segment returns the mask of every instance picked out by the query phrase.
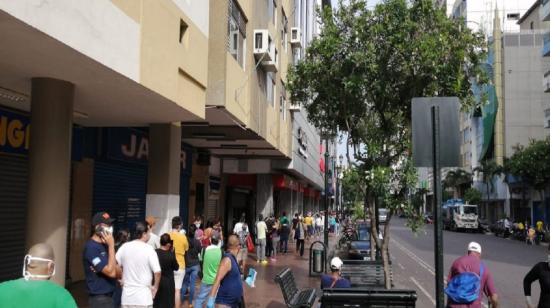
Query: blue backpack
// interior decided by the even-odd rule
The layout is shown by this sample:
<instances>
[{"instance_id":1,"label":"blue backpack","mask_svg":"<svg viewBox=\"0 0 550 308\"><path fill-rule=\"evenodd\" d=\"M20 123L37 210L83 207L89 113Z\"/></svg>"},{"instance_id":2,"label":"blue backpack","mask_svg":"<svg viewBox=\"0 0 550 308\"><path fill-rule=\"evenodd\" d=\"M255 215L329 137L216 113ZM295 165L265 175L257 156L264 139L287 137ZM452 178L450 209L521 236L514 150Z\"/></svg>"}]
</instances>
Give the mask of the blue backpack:
<instances>
[{"instance_id":1,"label":"blue backpack","mask_svg":"<svg viewBox=\"0 0 550 308\"><path fill-rule=\"evenodd\" d=\"M481 284L481 280L483 276L484 267L482 262L480 265L480 273L478 276L476 273L468 272L464 272L454 277L449 281L445 292L450 299L455 303L460 304L466 304L471 303L477 300L480 294Z\"/></svg>"}]
</instances>

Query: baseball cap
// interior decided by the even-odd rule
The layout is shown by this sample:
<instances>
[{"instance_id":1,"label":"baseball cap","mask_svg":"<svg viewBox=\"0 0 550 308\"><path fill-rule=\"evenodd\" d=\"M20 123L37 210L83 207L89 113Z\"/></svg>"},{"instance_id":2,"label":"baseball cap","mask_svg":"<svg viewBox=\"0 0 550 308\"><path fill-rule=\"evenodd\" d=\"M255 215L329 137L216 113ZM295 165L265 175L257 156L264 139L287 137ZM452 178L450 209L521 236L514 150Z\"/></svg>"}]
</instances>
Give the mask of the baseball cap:
<instances>
[{"instance_id":1,"label":"baseball cap","mask_svg":"<svg viewBox=\"0 0 550 308\"><path fill-rule=\"evenodd\" d=\"M476 252L481 254L482 251L481 248L480 244L476 242L470 242L468 245L468 251Z\"/></svg>"},{"instance_id":2,"label":"baseball cap","mask_svg":"<svg viewBox=\"0 0 550 308\"><path fill-rule=\"evenodd\" d=\"M99 212L95 214L92 219L92 226L95 226L99 224L104 224L111 225L114 220L110 216L107 212Z\"/></svg>"},{"instance_id":3,"label":"baseball cap","mask_svg":"<svg viewBox=\"0 0 550 308\"><path fill-rule=\"evenodd\" d=\"M333 269L340 270L343 264L342 260L338 257L333 257L330 264L332 270Z\"/></svg>"},{"instance_id":4,"label":"baseball cap","mask_svg":"<svg viewBox=\"0 0 550 308\"><path fill-rule=\"evenodd\" d=\"M148 225L152 226L155 225L157 220L156 217L152 216L147 216L149 217L146 217L145 221L146 221Z\"/></svg>"}]
</instances>

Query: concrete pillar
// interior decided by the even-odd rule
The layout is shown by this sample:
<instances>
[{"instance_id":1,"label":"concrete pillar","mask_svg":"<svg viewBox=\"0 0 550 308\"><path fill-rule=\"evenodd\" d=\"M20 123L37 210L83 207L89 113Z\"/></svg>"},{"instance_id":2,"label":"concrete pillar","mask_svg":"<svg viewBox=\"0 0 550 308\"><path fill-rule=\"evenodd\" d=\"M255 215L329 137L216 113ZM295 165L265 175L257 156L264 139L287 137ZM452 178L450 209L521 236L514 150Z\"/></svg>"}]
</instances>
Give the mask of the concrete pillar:
<instances>
[{"instance_id":1,"label":"concrete pillar","mask_svg":"<svg viewBox=\"0 0 550 308\"><path fill-rule=\"evenodd\" d=\"M61 285L65 284L67 245L67 232L69 208L70 186L72 125L74 93L74 85L65 81L47 78L33 78L31 94L31 118L30 141L27 234L26 243L28 248L37 243L46 242L52 246L55 253L56 273L52 280Z\"/></svg>"},{"instance_id":2,"label":"concrete pillar","mask_svg":"<svg viewBox=\"0 0 550 308\"><path fill-rule=\"evenodd\" d=\"M179 123L169 123L167 124L151 124L149 130L148 182L146 201L146 216L151 215L157 217L157 223L153 232L159 234L170 231L172 217L180 215L180 178L182 157L181 142L181 127Z\"/></svg>"},{"instance_id":3,"label":"concrete pillar","mask_svg":"<svg viewBox=\"0 0 550 308\"><path fill-rule=\"evenodd\" d=\"M265 217L272 214L274 210L273 207L273 185L272 178L271 174L257 174L257 182L256 205L256 211L257 215L261 214Z\"/></svg>"}]
</instances>

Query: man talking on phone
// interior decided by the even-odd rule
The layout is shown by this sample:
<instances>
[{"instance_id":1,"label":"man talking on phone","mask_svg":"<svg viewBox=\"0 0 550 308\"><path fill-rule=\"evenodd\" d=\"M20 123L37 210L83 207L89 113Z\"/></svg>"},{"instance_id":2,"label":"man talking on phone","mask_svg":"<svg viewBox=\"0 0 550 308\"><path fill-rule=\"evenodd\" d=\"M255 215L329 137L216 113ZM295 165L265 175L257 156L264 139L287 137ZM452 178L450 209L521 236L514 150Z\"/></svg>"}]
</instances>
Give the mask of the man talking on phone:
<instances>
[{"instance_id":1,"label":"man talking on phone","mask_svg":"<svg viewBox=\"0 0 550 308\"><path fill-rule=\"evenodd\" d=\"M89 308L110 308L114 307L113 298L113 291L114 293L117 278L121 278L121 268L116 264L112 222L115 220L111 219L108 213L104 212L99 212L94 215L92 219L92 237L86 242L83 254L83 262L87 288L89 295Z\"/></svg>"}]
</instances>

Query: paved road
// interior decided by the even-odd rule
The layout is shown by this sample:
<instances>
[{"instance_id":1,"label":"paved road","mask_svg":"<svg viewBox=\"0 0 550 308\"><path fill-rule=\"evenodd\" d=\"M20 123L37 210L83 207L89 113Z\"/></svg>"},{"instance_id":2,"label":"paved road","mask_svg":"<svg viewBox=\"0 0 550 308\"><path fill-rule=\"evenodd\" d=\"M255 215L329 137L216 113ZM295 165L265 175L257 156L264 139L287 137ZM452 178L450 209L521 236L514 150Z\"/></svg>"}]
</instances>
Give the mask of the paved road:
<instances>
[{"instance_id":1,"label":"paved road","mask_svg":"<svg viewBox=\"0 0 550 308\"><path fill-rule=\"evenodd\" d=\"M464 254L469 241L476 241L481 244L483 253L482 259L493 275L502 307L509 308L525 307L522 284L523 278L533 265L547 259L546 246L528 246L520 241L498 238L493 235L466 233L459 233L444 231L444 249L445 277L454 259ZM422 231L415 235L405 226L405 219L392 218L390 253L392 257L395 283L397 287L417 290L418 296L417 307L434 307L435 300L433 237L433 226L426 226ZM533 298L536 303L540 291L538 283L533 283Z\"/></svg>"}]
</instances>

